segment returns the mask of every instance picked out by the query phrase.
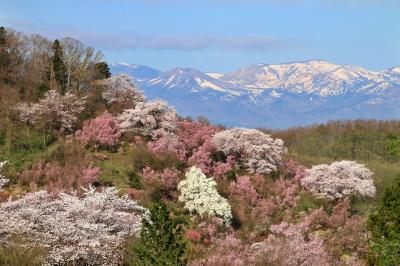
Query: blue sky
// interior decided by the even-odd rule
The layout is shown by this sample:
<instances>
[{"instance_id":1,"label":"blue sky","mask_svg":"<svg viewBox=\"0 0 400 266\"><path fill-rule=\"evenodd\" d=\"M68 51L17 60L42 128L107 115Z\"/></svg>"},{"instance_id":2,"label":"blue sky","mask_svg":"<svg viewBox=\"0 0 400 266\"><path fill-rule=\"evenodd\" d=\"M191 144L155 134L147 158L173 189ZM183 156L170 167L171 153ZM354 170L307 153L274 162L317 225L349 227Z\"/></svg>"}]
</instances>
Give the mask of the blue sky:
<instances>
[{"instance_id":1,"label":"blue sky","mask_svg":"<svg viewBox=\"0 0 400 266\"><path fill-rule=\"evenodd\" d=\"M103 52L107 61L134 63L148 65L164 70L174 67L193 67L204 71L227 72L255 63L279 63L317 59L324 59L334 63L359 65L372 70L380 70L400 65L400 1L396 0L202 0L70 0L66 1L46 0L0 0L0 24L30 33L35 32L54 38L69 36L79 39Z\"/></svg>"}]
</instances>

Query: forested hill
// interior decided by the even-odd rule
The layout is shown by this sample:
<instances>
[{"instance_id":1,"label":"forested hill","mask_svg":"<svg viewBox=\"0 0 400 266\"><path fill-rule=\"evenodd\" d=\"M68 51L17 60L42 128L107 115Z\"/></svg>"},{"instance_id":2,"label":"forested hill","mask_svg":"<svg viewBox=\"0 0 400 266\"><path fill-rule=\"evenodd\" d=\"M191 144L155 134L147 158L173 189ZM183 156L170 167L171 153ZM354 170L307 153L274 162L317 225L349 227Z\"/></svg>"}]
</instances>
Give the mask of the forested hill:
<instances>
[{"instance_id":1,"label":"forested hill","mask_svg":"<svg viewBox=\"0 0 400 266\"><path fill-rule=\"evenodd\" d=\"M50 40L38 35L28 35L0 27L0 265L189 265L196 266L247 265L320 266L331 265L400 265L400 200L399 157L400 121L339 121L315 126L278 131L264 129L232 128L212 124L203 118L196 120L179 116L174 107L161 100L149 100L128 75L121 74L112 76L100 52L72 38Z\"/></svg>"}]
</instances>

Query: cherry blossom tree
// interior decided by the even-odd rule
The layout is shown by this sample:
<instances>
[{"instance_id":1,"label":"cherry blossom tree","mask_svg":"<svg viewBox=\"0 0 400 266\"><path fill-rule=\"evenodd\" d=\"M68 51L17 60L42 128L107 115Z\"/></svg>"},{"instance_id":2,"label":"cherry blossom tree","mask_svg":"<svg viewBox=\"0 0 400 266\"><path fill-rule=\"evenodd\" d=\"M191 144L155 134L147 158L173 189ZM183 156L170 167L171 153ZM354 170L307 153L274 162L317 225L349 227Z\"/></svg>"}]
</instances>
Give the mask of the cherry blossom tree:
<instances>
[{"instance_id":1,"label":"cherry blossom tree","mask_svg":"<svg viewBox=\"0 0 400 266\"><path fill-rule=\"evenodd\" d=\"M19 120L22 122L33 125L42 124L46 129L51 129L72 131L74 128L78 119L77 115L81 113L85 108L85 99L79 99L76 95L67 92L65 95L62 95L55 90L50 90L44 94L44 97L37 103L19 103L16 108L19 114Z\"/></svg>"},{"instance_id":2,"label":"cherry blossom tree","mask_svg":"<svg viewBox=\"0 0 400 266\"><path fill-rule=\"evenodd\" d=\"M178 188L181 193L178 200L184 203L184 208L193 213L197 213L202 217L206 215L219 217L223 218L226 224L229 224L232 218L231 207L228 201L219 194L216 187L217 183L213 180L205 176L199 168L193 167L184 175L187 177L178 184Z\"/></svg>"},{"instance_id":3,"label":"cherry blossom tree","mask_svg":"<svg viewBox=\"0 0 400 266\"><path fill-rule=\"evenodd\" d=\"M143 92L138 89L134 84L132 79L129 75L125 74L120 74L111 77L105 80L104 83L106 87L103 93L103 97L109 104L117 102L130 102L134 104L140 102L144 102L145 98Z\"/></svg>"},{"instance_id":4,"label":"cherry blossom tree","mask_svg":"<svg viewBox=\"0 0 400 266\"><path fill-rule=\"evenodd\" d=\"M92 120L84 122L83 129L79 130L75 133L76 138L85 142L92 146L92 147L97 148L99 145L107 147L112 147L117 145L121 134L118 123L112 115L106 111L100 116Z\"/></svg>"},{"instance_id":5,"label":"cherry blossom tree","mask_svg":"<svg viewBox=\"0 0 400 266\"><path fill-rule=\"evenodd\" d=\"M351 194L364 197L373 197L376 191L372 177L373 173L363 165L352 161L341 161L339 162L335 162L329 165L327 164L323 164L315 166L308 170L306 176L301 181L302 186L303 186L314 194L319 197L331 199L338 199Z\"/></svg>"},{"instance_id":6,"label":"cherry blossom tree","mask_svg":"<svg viewBox=\"0 0 400 266\"><path fill-rule=\"evenodd\" d=\"M132 131L135 133L155 138L159 134L158 131L163 131L172 132L177 130L178 124L178 117L176 112L174 108L170 106L165 102L160 100L148 102L140 102L132 109L124 110L122 114L118 116L118 120L122 131Z\"/></svg>"},{"instance_id":7,"label":"cherry blossom tree","mask_svg":"<svg viewBox=\"0 0 400 266\"><path fill-rule=\"evenodd\" d=\"M5 244L11 241L13 236L20 236L26 239L26 245L38 245L50 250L46 261L48 265L120 265L123 256L121 247L126 239L131 236L138 236L141 228L141 220L148 216L148 211L126 196L118 197L118 189L111 187L105 188L100 192L96 192L92 186L85 190L85 197L80 198L73 194L60 193L57 197L44 191L28 194L20 199L3 203L0 207L0 243Z\"/></svg>"},{"instance_id":8,"label":"cherry blossom tree","mask_svg":"<svg viewBox=\"0 0 400 266\"><path fill-rule=\"evenodd\" d=\"M254 173L259 173L266 174L276 170L281 165L282 157L287 151L282 140L280 139L275 139L259 130L254 129L236 128L235 128L222 131L215 134L213 140L217 150L221 151L227 155L234 155L239 158L247 169Z\"/></svg>"}]
</instances>

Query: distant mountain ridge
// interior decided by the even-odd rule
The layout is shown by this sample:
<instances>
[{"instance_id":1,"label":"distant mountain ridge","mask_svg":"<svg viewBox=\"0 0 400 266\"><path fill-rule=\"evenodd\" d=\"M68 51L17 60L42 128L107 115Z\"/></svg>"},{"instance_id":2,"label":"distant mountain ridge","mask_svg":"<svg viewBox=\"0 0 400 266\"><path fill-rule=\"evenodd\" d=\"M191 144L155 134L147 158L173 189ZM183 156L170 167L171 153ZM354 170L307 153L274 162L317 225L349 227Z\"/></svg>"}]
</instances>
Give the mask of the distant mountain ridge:
<instances>
[{"instance_id":1,"label":"distant mountain ridge","mask_svg":"<svg viewBox=\"0 0 400 266\"><path fill-rule=\"evenodd\" d=\"M383 71L370 71L358 66L342 65L336 65L323 60L310 60L310 61L281 64L255 64L227 74L211 73L205 73L192 68L175 68L164 72L146 66L123 64L114 64L110 66L113 74L126 73L132 76L137 84L146 94L150 99L161 98L173 104L182 115L199 116L205 116L213 122L236 126L283 128L327 121L334 119L354 119L361 118L384 119L393 119L400 118L400 67L393 68Z\"/></svg>"}]
</instances>

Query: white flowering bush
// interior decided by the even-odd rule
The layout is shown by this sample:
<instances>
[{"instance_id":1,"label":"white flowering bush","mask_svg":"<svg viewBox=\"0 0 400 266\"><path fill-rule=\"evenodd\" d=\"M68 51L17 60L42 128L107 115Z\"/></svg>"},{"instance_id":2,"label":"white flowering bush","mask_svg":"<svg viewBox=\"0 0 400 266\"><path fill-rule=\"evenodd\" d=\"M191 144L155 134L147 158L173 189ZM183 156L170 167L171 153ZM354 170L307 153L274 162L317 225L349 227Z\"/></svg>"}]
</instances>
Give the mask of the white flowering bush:
<instances>
[{"instance_id":1,"label":"white flowering bush","mask_svg":"<svg viewBox=\"0 0 400 266\"><path fill-rule=\"evenodd\" d=\"M223 198L218 192L216 186L216 182L212 179L205 176L199 168L193 167L184 175L187 177L178 184L178 188L181 193L178 200L184 203L184 208L193 213L197 213L202 217L206 215L219 217L224 219L225 223L229 224L232 218L231 207L227 199Z\"/></svg>"},{"instance_id":2,"label":"white flowering bush","mask_svg":"<svg viewBox=\"0 0 400 266\"><path fill-rule=\"evenodd\" d=\"M0 162L0 190L1 192L5 184L7 184L9 181L9 179L8 179L4 176L1 174L2 169L4 166L4 165L8 163L7 161L4 161Z\"/></svg>"},{"instance_id":3,"label":"white flowering bush","mask_svg":"<svg viewBox=\"0 0 400 266\"><path fill-rule=\"evenodd\" d=\"M305 176L301 181L301 184L312 193L319 197L331 199L338 199L351 194L367 197L373 197L376 191L372 177L373 173L363 165L352 161L342 161L338 162L335 162L329 165L327 164L323 164L315 166L308 170Z\"/></svg>"},{"instance_id":4,"label":"white flowering bush","mask_svg":"<svg viewBox=\"0 0 400 266\"><path fill-rule=\"evenodd\" d=\"M141 91L134 85L133 81L129 75L125 74L119 74L109 78L104 81L106 87L102 95L103 97L109 104L117 102L129 102L133 103L142 102L145 100L145 97L142 91Z\"/></svg>"},{"instance_id":5,"label":"white flowering bush","mask_svg":"<svg viewBox=\"0 0 400 266\"><path fill-rule=\"evenodd\" d=\"M93 187L89 187L85 192L85 197L80 198L73 194L60 193L57 197L45 191L27 194L23 198L0 205L0 243L5 244L15 235L23 237L28 245L39 245L49 250L49 256L45 259L48 265L120 265L122 257L121 246L128 236L137 236L141 228L141 220L148 216L148 210L140 206L134 201L125 196L119 198L117 189L112 187L106 188L97 193Z\"/></svg>"},{"instance_id":6,"label":"white flowering bush","mask_svg":"<svg viewBox=\"0 0 400 266\"><path fill-rule=\"evenodd\" d=\"M79 99L76 95L67 92L65 95L62 95L55 90L50 90L44 94L44 97L37 103L29 104L24 102L17 105L16 108L18 112L20 121L28 124L35 125L41 123L50 129L54 129L67 130L72 131L78 120L77 115L81 113L85 108L85 99Z\"/></svg>"},{"instance_id":7,"label":"white flowering bush","mask_svg":"<svg viewBox=\"0 0 400 266\"><path fill-rule=\"evenodd\" d=\"M248 170L254 173L268 174L273 171L276 171L281 164L282 156L288 151L284 146L284 142L280 139L275 139L259 130L254 129L236 128L232 128L216 133L213 138L213 142L217 149L227 155L233 155L240 158L240 160Z\"/></svg>"},{"instance_id":8,"label":"white flowering bush","mask_svg":"<svg viewBox=\"0 0 400 266\"><path fill-rule=\"evenodd\" d=\"M136 133L141 135L154 137L160 134L156 133L160 130L171 132L177 130L178 126L178 117L175 109L170 106L165 102L160 100L155 101L138 103L135 107L136 108L124 110L122 114L118 118L120 125L120 129L123 131L132 131Z\"/></svg>"}]
</instances>

